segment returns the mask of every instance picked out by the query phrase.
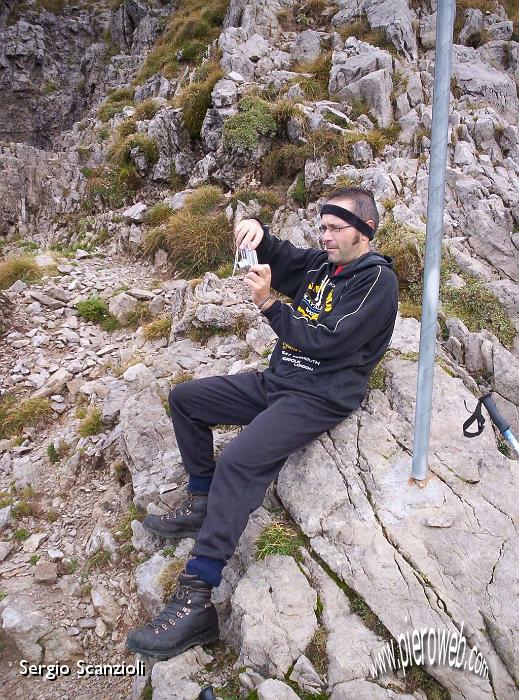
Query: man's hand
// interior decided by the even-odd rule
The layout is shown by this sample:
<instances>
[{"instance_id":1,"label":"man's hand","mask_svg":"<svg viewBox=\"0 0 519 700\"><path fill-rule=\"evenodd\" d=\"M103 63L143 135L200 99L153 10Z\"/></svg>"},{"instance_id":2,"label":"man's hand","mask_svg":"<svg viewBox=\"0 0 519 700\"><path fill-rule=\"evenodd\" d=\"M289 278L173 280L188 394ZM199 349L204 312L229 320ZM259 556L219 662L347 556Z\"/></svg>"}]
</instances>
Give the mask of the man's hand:
<instances>
[{"instance_id":1,"label":"man's hand","mask_svg":"<svg viewBox=\"0 0 519 700\"><path fill-rule=\"evenodd\" d=\"M252 266L244 278L246 282L252 291L252 300L254 304L259 305L271 294L271 272L269 264L258 264ZM263 310L270 307L275 300L273 299L266 304L262 309Z\"/></svg>"},{"instance_id":2,"label":"man's hand","mask_svg":"<svg viewBox=\"0 0 519 700\"><path fill-rule=\"evenodd\" d=\"M261 225L256 219L243 219L235 228L234 234L236 247L252 250L258 246L262 239L264 233Z\"/></svg>"}]
</instances>

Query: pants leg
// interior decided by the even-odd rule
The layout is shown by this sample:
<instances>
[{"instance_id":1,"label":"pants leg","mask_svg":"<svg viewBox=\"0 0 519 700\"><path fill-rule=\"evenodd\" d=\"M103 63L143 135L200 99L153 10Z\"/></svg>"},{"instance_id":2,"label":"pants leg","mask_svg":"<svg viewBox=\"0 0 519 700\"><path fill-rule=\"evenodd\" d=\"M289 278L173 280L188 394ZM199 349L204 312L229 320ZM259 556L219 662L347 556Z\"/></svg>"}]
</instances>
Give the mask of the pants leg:
<instances>
[{"instance_id":1,"label":"pants leg","mask_svg":"<svg viewBox=\"0 0 519 700\"><path fill-rule=\"evenodd\" d=\"M267 398L264 375L259 372L205 378L188 381L172 388L169 394L169 405L177 442L186 472L195 478L210 479L213 475L215 468L213 445L213 435L210 426L218 424L247 425L262 411L267 407Z\"/></svg>"},{"instance_id":2,"label":"pants leg","mask_svg":"<svg viewBox=\"0 0 519 700\"><path fill-rule=\"evenodd\" d=\"M215 559L224 562L230 558L247 523L250 513L260 506L270 483L275 479L289 455L344 420L347 414L314 397L298 392L277 391L269 395L269 406L255 417L250 424L223 450L218 459L209 495L207 516L197 538L191 556Z\"/></svg>"}]
</instances>

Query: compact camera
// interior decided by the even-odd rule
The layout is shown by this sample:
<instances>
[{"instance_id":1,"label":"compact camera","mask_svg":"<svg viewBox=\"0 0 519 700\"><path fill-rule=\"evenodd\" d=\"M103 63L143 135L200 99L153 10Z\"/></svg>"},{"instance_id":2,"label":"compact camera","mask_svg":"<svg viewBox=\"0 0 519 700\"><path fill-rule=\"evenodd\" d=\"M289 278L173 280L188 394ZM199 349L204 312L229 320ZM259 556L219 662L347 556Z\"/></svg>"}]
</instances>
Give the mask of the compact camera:
<instances>
[{"instance_id":1,"label":"compact camera","mask_svg":"<svg viewBox=\"0 0 519 700\"><path fill-rule=\"evenodd\" d=\"M233 276L237 268L242 269L247 269L254 265L258 264L257 254L255 250L244 250L237 247L234 264ZM237 257L240 256L240 259Z\"/></svg>"},{"instance_id":2,"label":"compact camera","mask_svg":"<svg viewBox=\"0 0 519 700\"><path fill-rule=\"evenodd\" d=\"M257 254L255 250L240 250L241 258L237 264L240 269L247 269L253 265L258 264Z\"/></svg>"}]
</instances>

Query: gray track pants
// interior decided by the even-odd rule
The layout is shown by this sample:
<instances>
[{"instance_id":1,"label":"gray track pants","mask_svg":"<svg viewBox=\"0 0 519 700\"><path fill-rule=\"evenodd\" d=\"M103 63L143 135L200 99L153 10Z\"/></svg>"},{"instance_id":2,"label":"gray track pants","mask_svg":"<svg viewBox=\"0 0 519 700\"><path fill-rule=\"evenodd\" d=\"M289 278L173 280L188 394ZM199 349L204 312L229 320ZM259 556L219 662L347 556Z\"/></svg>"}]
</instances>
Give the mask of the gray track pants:
<instances>
[{"instance_id":1,"label":"gray track pants","mask_svg":"<svg viewBox=\"0 0 519 700\"><path fill-rule=\"evenodd\" d=\"M209 491L207 516L197 538L192 554L227 561L232 555L251 513L262 504L268 486L275 479L289 455L339 423L349 414L343 410L296 388L288 391L275 385L276 376L268 371L203 378L182 383L172 388L169 397L172 419L178 444L186 471L194 477L213 477ZM211 427L217 424L247 425L223 450L215 463Z\"/></svg>"}]
</instances>

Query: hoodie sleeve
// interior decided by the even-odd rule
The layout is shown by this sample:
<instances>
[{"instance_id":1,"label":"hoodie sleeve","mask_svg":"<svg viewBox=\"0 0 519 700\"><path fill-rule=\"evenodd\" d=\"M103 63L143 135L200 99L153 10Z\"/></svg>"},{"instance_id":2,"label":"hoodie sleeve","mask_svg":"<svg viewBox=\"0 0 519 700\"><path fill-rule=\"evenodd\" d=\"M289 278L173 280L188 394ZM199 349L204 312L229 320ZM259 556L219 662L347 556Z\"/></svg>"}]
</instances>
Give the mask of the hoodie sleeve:
<instances>
[{"instance_id":1,"label":"hoodie sleeve","mask_svg":"<svg viewBox=\"0 0 519 700\"><path fill-rule=\"evenodd\" d=\"M395 273L379 265L370 269L369 273L347 286L330 314L322 321L311 321L288 305L278 300L262 313L266 316L272 328L280 339L316 359L329 359L354 354L364 345L378 335L390 322L394 322L398 306L398 285Z\"/></svg>"},{"instance_id":2,"label":"hoodie sleeve","mask_svg":"<svg viewBox=\"0 0 519 700\"><path fill-rule=\"evenodd\" d=\"M272 279L271 285L273 289L293 299L304 279L307 271L321 258L325 261L327 256L325 252L312 248L300 248L287 241L283 241L270 233L268 226L262 224L264 235L256 250L259 262L263 264L270 264Z\"/></svg>"}]
</instances>

